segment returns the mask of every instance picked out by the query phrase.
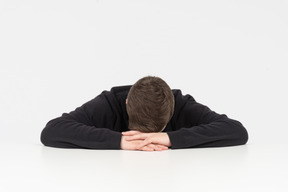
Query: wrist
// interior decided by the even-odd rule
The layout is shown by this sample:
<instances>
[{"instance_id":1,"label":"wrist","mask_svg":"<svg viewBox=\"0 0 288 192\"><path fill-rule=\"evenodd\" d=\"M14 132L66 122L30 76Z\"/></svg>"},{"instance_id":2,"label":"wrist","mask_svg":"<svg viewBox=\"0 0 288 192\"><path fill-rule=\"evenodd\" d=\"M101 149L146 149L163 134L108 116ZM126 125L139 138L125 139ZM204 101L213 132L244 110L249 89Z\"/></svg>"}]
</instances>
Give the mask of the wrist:
<instances>
[{"instance_id":1,"label":"wrist","mask_svg":"<svg viewBox=\"0 0 288 192\"><path fill-rule=\"evenodd\" d=\"M167 137L167 147L171 147L172 146L169 135L167 134L169 133L165 133Z\"/></svg>"},{"instance_id":2,"label":"wrist","mask_svg":"<svg viewBox=\"0 0 288 192\"><path fill-rule=\"evenodd\" d=\"M125 138L124 137L126 136L121 136L120 147L120 149L124 150L124 144L125 140L124 142Z\"/></svg>"}]
</instances>

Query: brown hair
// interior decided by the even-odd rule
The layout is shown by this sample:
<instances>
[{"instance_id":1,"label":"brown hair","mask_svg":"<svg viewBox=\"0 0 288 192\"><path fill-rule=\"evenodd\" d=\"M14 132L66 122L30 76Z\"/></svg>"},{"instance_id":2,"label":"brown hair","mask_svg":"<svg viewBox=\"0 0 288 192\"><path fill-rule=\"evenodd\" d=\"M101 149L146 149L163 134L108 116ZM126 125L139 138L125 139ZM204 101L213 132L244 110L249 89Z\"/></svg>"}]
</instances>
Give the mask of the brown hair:
<instances>
[{"instance_id":1,"label":"brown hair","mask_svg":"<svg viewBox=\"0 0 288 192\"><path fill-rule=\"evenodd\" d=\"M165 81L158 77L147 76L137 81L131 88L128 94L127 99L127 103L126 107L129 118L129 129L133 130L137 130L143 132L160 132L166 125L170 120L174 112L174 96L169 86Z\"/></svg>"}]
</instances>

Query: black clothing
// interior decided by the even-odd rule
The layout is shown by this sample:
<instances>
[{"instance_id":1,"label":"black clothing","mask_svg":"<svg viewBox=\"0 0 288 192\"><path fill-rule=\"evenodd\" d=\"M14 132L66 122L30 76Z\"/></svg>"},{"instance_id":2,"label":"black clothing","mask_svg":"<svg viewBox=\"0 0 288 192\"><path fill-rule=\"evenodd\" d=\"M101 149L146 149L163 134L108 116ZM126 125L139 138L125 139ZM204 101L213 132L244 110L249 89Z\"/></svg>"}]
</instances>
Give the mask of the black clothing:
<instances>
[{"instance_id":1,"label":"black clothing","mask_svg":"<svg viewBox=\"0 0 288 192\"><path fill-rule=\"evenodd\" d=\"M121 137L121 132L128 131L128 117L126 109L126 98L131 86L123 86L119 87L114 87L109 91L103 91L100 95L69 113L65 113L60 117L54 119L48 122L41 134L41 141L44 145L53 147L68 148L110 149L120 149ZM239 145L245 144L248 139L248 134L246 130L240 122L231 119L224 115L220 115L210 110L207 106L197 103L191 95L182 95L181 90L172 90L175 100L175 108L173 116L163 131L167 133L170 139L172 149L198 147L217 147Z\"/></svg>"}]
</instances>

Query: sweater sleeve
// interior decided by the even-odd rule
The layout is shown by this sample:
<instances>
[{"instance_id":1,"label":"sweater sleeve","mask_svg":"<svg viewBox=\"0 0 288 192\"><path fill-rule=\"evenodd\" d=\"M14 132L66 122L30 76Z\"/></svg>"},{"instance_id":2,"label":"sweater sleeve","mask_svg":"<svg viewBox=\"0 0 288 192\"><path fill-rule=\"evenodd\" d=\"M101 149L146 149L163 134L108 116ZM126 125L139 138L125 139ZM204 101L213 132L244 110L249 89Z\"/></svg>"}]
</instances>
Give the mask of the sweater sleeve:
<instances>
[{"instance_id":1,"label":"sweater sleeve","mask_svg":"<svg viewBox=\"0 0 288 192\"><path fill-rule=\"evenodd\" d=\"M246 143L248 139L248 134L246 130L242 124L238 121L229 118L225 115L220 115L215 112L210 110L208 107L198 103L194 100L186 103L183 109L179 115L178 122L182 127L175 131L167 132L170 139L172 149L186 148L199 147L221 147L228 146L241 145Z\"/></svg>"},{"instance_id":2,"label":"sweater sleeve","mask_svg":"<svg viewBox=\"0 0 288 192\"><path fill-rule=\"evenodd\" d=\"M64 113L63 115L48 122L41 134L41 142L46 146L64 148L76 148L99 149L120 149L120 144L122 136L120 132L114 131L113 129L105 127L105 121L110 120L108 121L113 121L113 111L109 110L109 105L102 96L99 96L79 107L75 110L69 113Z\"/></svg>"}]
</instances>

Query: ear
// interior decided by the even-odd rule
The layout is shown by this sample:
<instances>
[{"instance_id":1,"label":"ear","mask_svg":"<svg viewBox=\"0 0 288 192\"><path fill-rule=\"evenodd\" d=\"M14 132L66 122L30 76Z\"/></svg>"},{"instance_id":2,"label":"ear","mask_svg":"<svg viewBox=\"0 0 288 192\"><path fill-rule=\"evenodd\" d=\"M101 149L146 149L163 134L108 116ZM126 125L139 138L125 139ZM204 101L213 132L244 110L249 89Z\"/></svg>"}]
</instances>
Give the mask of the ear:
<instances>
[{"instance_id":1,"label":"ear","mask_svg":"<svg viewBox=\"0 0 288 192\"><path fill-rule=\"evenodd\" d=\"M126 99L126 105L128 103L128 99Z\"/></svg>"}]
</instances>

